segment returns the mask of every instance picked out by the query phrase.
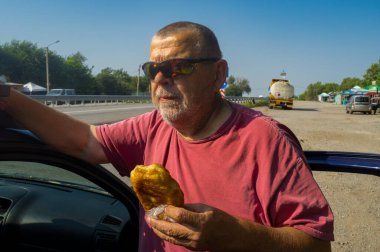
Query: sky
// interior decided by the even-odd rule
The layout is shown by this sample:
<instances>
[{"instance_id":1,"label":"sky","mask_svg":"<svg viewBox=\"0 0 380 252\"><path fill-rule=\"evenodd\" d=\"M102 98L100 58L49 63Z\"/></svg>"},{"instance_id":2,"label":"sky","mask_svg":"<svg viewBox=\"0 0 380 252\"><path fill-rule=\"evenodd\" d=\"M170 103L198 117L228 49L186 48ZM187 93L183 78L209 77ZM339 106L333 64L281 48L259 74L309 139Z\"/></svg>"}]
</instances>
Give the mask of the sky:
<instances>
[{"instance_id":1,"label":"sky","mask_svg":"<svg viewBox=\"0 0 380 252\"><path fill-rule=\"evenodd\" d=\"M294 87L296 95L303 93L309 84L318 82L327 83L334 82L340 84L345 77L362 78L368 68L380 60L380 0L374 0L190 0L162 0L158 1L144 0L125 1L111 0L0 0L0 44L9 43L13 40L28 41L40 47L45 47L57 40L61 41L48 47L60 56L67 57L79 52L87 58L86 64L93 69L94 76L106 67L126 70L128 74L137 76L139 65L149 60L149 44L154 33L167 24L178 21L191 21L208 26L216 34L224 57L228 62L230 75L248 80L252 90L249 96L267 95L270 81L274 78L280 78L280 72L285 71L289 80Z\"/></svg>"}]
</instances>

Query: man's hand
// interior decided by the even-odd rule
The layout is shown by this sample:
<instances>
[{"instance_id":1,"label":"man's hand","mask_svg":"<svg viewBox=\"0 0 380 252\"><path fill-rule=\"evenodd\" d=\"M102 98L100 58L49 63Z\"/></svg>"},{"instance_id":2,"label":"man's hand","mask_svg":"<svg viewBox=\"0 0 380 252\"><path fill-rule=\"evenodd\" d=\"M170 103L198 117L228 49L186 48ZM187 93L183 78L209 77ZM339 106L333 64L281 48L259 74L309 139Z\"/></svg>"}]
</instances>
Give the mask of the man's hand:
<instances>
[{"instance_id":1,"label":"man's hand","mask_svg":"<svg viewBox=\"0 0 380 252\"><path fill-rule=\"evenodd\" d=\"M146 217L149 225L158 236L162 239L170 242L174 244L183 246L191 250L226 250L225 244L232 244L228 241L232 239L232 233L237 231L232 229L239 226L238 220L222 211L203 204L187 204L184 209L172 206L167 206L164 212L165 216L175 222L170 222L162 220L158 220Z\"/></svg>"}]
</instances>

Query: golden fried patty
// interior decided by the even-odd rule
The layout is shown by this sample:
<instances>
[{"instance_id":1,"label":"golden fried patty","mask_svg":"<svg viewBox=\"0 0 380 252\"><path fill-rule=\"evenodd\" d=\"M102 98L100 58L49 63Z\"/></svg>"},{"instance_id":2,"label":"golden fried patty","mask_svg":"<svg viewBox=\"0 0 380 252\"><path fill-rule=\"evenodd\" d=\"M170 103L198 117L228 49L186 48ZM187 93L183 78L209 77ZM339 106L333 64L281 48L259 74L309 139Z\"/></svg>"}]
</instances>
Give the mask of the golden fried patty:
<instances>
[{"instance_id":1,"label":"golden fried patty","mask_svg":"<svg viewBox=\"0 0 380 252\"><path fill-rule=\"evenodd\" d=\"M137 165L131 172L130 178L132 185L134 191L136 192L137 196L145 211L149 210L160 205L170 205L182 207L184 204L184 196L182 191L177 182L173 179L168 171L162 165L158 164L152 164L147 166L143 165Z\"/></svg>"}]
</instances>

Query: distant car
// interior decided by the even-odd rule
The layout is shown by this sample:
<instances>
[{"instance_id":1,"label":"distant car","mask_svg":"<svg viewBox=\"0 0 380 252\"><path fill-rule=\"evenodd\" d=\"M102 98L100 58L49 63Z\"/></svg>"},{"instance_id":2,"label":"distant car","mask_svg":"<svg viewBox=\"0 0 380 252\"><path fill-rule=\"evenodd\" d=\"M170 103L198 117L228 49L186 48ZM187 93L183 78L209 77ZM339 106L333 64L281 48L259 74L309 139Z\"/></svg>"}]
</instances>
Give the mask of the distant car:
<instances>
[{"instance_id":1,"label":"distant car","mask_svg":"<svg viewBox=\"0 0 380 252\"><path fill-rule=\"evenodd\" d=\"M52 89L45 95L52 98L51 100L47 100L46 103L47 105L54 104L60 105L63 104L72 104L76 103L74 101L70 101L66 98L65 100L59 100L59 97L69 96L73 96L77 94L76 93L75 89Z\"/></svg>"},{"instance_id":2,"label":"distant car","mask_svg":"<svg viewBox=\"0 0 380 252\"><path fill-rule=\"evenodd\" d=\"M61 96L72 95L76 95L75 89L52 89L46 94L49 96Z\"/></svg>"},{"instance_id":3,"label":"distant car","mask_svg":"<svg viewBox=\"0 0 380 252\"><path fill-rule=\"evenodd\" d=\"M370 114L371 112L371 110L370 97L365 95L357 95L350 97L350 98L346 105L346 113L348 113L352 114L355 112L361 112L365 114Z\"/></svg>"}]
</instances>

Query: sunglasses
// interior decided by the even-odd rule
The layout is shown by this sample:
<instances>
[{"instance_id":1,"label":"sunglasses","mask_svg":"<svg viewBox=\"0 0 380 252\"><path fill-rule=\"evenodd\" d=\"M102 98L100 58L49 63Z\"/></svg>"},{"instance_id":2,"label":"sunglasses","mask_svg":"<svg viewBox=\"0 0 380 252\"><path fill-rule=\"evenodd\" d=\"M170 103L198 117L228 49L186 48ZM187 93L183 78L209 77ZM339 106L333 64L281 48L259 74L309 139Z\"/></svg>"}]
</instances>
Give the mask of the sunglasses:
<instances>
[{"instance_id":1,"label":"sunglasses","mask_svg":"<svg viewBox=\"0 0 380 252\"><path fill-rule=\"evenodd\" d=\"M165 78L170 78L175 77L179 75L190 75L194 71L196 63L207 62L215 62L221 59L218 58L195 58L191 59L172 59L160 62L147 62L142 65L142 69L147 77L153 80L160 71L163 74Z\"/></svg>"}]
</instances>

